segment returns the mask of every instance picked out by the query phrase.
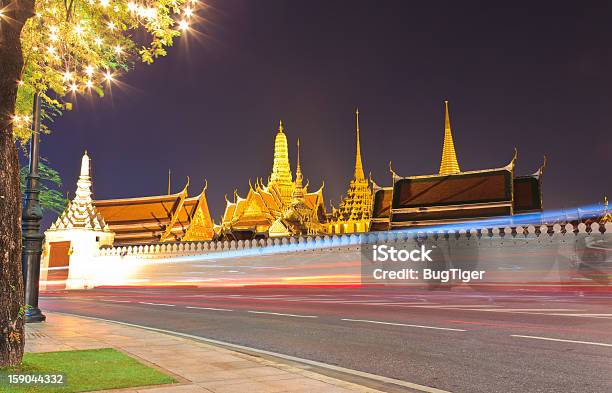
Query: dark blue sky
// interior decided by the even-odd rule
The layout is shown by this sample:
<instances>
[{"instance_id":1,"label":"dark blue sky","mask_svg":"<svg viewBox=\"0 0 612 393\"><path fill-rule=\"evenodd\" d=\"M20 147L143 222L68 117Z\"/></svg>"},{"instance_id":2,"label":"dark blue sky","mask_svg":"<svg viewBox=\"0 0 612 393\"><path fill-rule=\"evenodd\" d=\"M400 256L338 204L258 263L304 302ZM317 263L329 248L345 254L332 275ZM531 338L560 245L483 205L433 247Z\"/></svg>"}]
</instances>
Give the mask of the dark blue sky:
<instances>
[{"instance_id":1,"label":"dark blue sky","mask_svg":"<svg viewBox=\"0 0 612 393\"><path fill-rule=\"evenodd\" d=\"M210 0L199 38L182 38L169 52L169 56L150 66L140 64L122 80L129 86L100 99L80 98L74 110L55 122L53 135L43 138L42 153L64 177L64 189L73 196L81 154L87 148L93 160L95 198L100 199L165 194L167 168L173 170L173 191L179 191L188 175L191 179L190 194L198 194L205 178L209 181L208 199L214 219L218 220L224 207L224 196L237 187L241 196L247 195L249 178L268 177L272 164L273 142L279 118L284 121L294 168L296 138L302 139L302 170L314 189L325 179L325 197L337 203L351 177L354 163L354 107L360 108L364 166L381 186L390 182L388 163L392 159L395 171L404 176L436 173L439 165L443 133L443 100L448 98L458 159L463 171L507 165L516 146L519 152L517 174L535 172L546 153L550 157L544 180L544 208L570 207L601 201L605 194L611 195L612 141L612 6L607 2L530 2L450 1L446 2L315 0Z\"/></svg>"}]
</instances>

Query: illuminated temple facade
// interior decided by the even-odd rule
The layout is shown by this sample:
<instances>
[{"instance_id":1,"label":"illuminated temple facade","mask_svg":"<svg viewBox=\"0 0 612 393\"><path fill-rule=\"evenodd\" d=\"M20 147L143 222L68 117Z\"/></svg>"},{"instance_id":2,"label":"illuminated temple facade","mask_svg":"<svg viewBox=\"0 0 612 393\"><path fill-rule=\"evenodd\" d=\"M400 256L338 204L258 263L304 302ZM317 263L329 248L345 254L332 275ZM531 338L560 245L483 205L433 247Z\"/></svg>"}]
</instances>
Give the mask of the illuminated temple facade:
<instances>
[{"instance_id":1,"label":"illuminated temple facade","mask_svg":"<svg viewBox=\"0 0 612 393\"><path fill-rule=\"evenodd\" d=\"M249 190L245 198L240 197L235 191L233 201L226 200L226 206L218 232L218 237L224 239L240 240L245 239L324 233L326 229L325 225L327 218L323 195L323 184L316 192L308 192L308 183L304 186L299 157L299 140L298 144L298 157L295 181L291 170L287 137L281 121L275 138L273 167L267 184L263 184L263 180L257 179L254 186L249 181Z\"/></svg>"},{"instance_id":2,"label":"illuminated temple facade","mask_svg":"<svg viewBox=\"0 0 612 393\"><path fill-rule=\"evenodd\" d=\"M445 123L444 138L441 162L438 174L422 176L400 176L390 167L392 178L392 186L383 187L373 184L374 195L371 230L388 230L437 225L531 212L542 211L542 176L546 161L533 175L515 176L514 169L517 156L516 151L511 161L506 165L499 168L470 171L461 171L456 155L452 132L448 107L448 102L445 102Z\"/></svg>"},{"instance_id":3,"label":"illuminated temple facade","mask_svg":"<svg viewBox=\"0 0 612 393\"><path fill-rule=\"evenodd\" d=\"M93 199L89 157L86 152L81 161L81 170L75 197L46 233L45 254L53 256L50 266L57 267L57 261L74 253L80 253L85 244L99 247L105 245L141 245L166 242L222 240L243 240L304 235L356 233L448 224L464 221L542 211L542 176L546 161L533 175L515 176L516 151L509 164L498 168L468 171L462 171L456 153L448 106L445 101L444 110L444 136L439 170L436 174L421 176L400 176L390 167L391 185L381 187L365 176L362 159L359 114L356 110L355 137L355 156L353 176L344 197L337 208L326 211L323 194L323 185L315 191L309 192L300 161L300 144L298 139L295 173L291 169L287 136L281 121L275 136L272 169L266 182L259 178L250 184L246 197L241 197L236 190L231 200L227 198L221 221L216 223L212 220L206 195L207 183L199 194L189 195L189 180L180 192L144 197L98 200ZM612 220L608 212L604 220Z\"/></svg>"}]
</instances>

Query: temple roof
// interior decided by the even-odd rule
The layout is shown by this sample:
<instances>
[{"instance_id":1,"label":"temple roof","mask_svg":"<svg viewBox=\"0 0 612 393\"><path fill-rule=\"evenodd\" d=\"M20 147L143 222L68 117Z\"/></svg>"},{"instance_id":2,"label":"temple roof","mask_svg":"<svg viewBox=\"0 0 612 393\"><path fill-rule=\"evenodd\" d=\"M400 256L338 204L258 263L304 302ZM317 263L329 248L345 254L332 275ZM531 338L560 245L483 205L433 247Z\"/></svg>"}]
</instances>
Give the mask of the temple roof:
<instances>
[{"instance_id":1,"label":"temple roof","mask_svg":"<svg viewBox=\"0 0 612 393\"><path fill-rule=\"evenodd\" d=\"M94 200L93 204L104 218L110 229L116 233L115 238L115 244L148 243L167 240L179 240L185 233L199 203L204 196L204 191L198 195L189 198L187 192L189 181L181 192L168 195L163 195L116 199L100 200Z\"/></svg>"}]
</instances>

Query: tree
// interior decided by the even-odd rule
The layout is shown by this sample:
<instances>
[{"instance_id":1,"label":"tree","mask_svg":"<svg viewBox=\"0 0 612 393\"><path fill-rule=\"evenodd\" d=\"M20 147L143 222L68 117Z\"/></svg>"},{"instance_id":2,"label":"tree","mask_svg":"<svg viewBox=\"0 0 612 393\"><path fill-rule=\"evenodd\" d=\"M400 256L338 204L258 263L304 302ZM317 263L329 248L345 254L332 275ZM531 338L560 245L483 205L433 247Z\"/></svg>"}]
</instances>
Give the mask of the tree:
<instances>
[{"instance_id":1,"label":"tree","mask_svg":"<svg viewBox=\"0 0 612 393\"><path fill-rule=\"evenodd\" d=\"M21 267L21 201L17 147L15 140L26 141L30 135L31 112L33 95L38 93L47 105L58 110L71 109L70 101L79 95L94 92L102 96L120 72L127 71L136 60L151 63L158 57L166 55L166 49L181 32L187 30L197 5L195 0L0 0L0 317L0 367L19 364L23 354L23 287Z\"/></svg>"},{"instance_id":2,"label":"tree","mask_svg":"<svg viewBox=\"0 0 612 393\"><path fill-rule=\"evenodd\" d=\"M39 196L40 202L43 212L51 212L59 214L63 212L67 206L68 200L57 188L62 186L62 181L60 175L56 170L49 166L45 159L44 159L39 163L40 187L40 192ZM25 191L26 182L26 178L28 174L28 167L23 165L20 169L20 187L22 195Z\"/></svg>"}]
</instances>

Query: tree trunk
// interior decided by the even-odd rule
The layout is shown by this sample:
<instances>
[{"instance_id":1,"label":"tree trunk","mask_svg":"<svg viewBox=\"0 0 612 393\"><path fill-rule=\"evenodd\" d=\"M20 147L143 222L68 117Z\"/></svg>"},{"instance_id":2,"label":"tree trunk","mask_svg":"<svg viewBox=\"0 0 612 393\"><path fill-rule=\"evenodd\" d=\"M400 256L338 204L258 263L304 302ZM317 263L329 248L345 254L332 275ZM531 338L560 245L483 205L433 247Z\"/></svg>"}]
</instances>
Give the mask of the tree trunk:
<instances>
[{"instance_id":1,"label":"tree trunk","mask_svg":"<svg viewBox=\"0 0 612 393\"><path fill-rule=\"evenodd\" d=\"M0 18L0 367L20 364L23 355L24 341L24 318L23 312L24 298L21 261L21 209L22 203L20 190L18 157L11 123L15 108L17 89L23 65L23 59L20 39L20 35L24 22L34 14L34 0L0 0L0 8L4 12Z\"/></svg>"}]
</instances>

